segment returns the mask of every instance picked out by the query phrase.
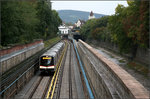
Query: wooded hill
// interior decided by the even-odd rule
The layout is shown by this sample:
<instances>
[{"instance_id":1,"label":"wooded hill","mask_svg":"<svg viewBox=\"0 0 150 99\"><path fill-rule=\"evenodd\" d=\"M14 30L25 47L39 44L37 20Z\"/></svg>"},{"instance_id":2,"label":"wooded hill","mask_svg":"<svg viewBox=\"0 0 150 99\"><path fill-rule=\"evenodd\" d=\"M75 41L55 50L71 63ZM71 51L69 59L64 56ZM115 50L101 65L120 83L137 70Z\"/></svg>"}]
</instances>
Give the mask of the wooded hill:
<instances>
[{"instance_id":1,"label":"wooded hill","mask_svg":"<svg viewBox=\"0 0 150 99\"><path fill-rule=\"evenodd\" d=\"M60 10L56 11L58 12L60 17L62 20L63 21L69 23L69 22L73 23L77 22L78 19L84 20L84 21L88 20L88 16L90 15L90 12L83 11L71 10ZM101 17L106 15L94 13L94 15L96 18L100 18Z\"/></svg>"}]
</instances>

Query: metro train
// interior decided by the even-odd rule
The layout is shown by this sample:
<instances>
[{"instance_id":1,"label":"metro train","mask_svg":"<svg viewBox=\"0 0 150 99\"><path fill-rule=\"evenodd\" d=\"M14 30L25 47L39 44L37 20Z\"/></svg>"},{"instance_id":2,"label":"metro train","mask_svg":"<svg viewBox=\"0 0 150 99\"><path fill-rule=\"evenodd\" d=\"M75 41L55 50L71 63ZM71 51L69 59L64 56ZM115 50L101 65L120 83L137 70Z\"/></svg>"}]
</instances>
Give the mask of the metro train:
<instances>
[{"instance_id":1,"label":"metro train","mask_svg":"<svg viewBox=\"0 0 150 99\"><path fill-rule=\"evenodd\" d=\"M46 71L50 72L51 71L55 71L56 69L56 65L60 56L62 51L63 51L64 45L64 43L62 42L60 42L58 43L46 52L44 54L40 56L39 61L39 68L41 72L46 72Z\"/></svg>"}]
</instances>

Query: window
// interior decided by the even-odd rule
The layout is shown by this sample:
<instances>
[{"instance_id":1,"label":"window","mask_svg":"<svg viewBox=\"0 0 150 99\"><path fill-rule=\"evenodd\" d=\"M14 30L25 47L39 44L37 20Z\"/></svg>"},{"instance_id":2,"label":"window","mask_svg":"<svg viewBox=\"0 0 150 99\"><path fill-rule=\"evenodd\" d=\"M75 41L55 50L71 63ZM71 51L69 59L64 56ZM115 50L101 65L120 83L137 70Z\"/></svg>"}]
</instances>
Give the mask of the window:
<instances>
[{"instance_id":1,"label":"window","mask_svg":"<svg viewBox=\"0 0 150 99\"><path fill-rule=\"evenodd\" d=\"M44 59L42 58L46 56L44 56L40 58L40 65L45 66L49 66L54 65L54 58L52 56L51 59Z\"/></svg>"}]
</instances>

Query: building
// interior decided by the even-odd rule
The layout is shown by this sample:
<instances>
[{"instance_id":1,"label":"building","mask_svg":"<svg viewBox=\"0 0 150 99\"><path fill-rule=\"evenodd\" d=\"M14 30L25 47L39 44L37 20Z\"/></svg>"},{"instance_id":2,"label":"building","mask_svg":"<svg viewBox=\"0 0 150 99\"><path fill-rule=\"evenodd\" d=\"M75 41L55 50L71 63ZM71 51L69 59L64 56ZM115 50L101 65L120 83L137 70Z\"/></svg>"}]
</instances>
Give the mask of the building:
<instances>
[{"instance_id":1,"label":"building","mask_svg":"<svg viewBox=\"0 0 150 99\"><path fill-rule=\"evenodd\" d=\"M91 19L95 18L93 11L91 11L89 17L89 19Z\"/></svg>"},{"instance_id":2,"label":"building","mask_svg":"<svg viewBox=\"0 0 150 99\"><path fill-rule=\"evenodd\" d=\"M69 29L73 29L74 26L71 25L67 27L69 27Z\"/></svg>"},{"instance_id":3,"label":"building","mask_svg":"<svg viewBox=\"0 0 150 99\"><path fill-rule=\"evenodd\" d=\"M60 35L61 34L68 34L70 30L69 27L68 27L63 24L64 25L61 25L58 27Z\"/></svg>"},{"instance_id":4,"label":"building","mask_svg":"<svg viewBox=\"0 0 150 99\"><path fill-rule=\"evenodd\" d=\"M83 20L82 20L79 19L75 24L76 27L81 27L84 23L85 25L85 21Z\"/></svg>"}]
</instances>

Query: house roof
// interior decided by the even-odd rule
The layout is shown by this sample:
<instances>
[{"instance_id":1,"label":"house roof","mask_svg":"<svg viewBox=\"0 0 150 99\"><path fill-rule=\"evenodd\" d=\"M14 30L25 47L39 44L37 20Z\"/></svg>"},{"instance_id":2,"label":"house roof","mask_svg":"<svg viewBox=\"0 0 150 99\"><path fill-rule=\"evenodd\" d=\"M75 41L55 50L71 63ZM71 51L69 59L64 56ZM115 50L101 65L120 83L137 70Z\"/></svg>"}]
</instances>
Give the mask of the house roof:
<instances>
[{"instance_id":1,"label":"house roof","mask_svg":"<svg viewBox=\"0 0 150 99\"><path fill-rule=\"evenodd\" d=\"M78 21L82 22L80 23L83 24L86 22L83 20L79 19ZM77 23L77 22L76 21L76 23Z\"/></svg>"}]
</instances>

